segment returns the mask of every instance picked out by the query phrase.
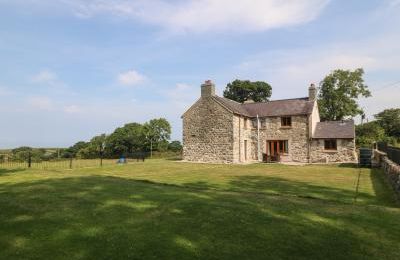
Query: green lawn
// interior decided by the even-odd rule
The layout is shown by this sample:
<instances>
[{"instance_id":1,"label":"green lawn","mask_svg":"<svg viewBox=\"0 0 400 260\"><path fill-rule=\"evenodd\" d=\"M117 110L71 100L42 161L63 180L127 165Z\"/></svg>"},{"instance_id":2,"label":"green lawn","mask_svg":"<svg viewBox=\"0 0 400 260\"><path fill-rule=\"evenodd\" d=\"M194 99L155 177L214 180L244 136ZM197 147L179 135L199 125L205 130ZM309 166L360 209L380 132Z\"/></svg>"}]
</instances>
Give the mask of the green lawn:
<instances>
[{"instance_id":1,"label":"green lawn","mask_svg":"<svg viewBox=\"0 0 400 260\"><path fill-rule=\"evenodd\" d=\"M294 166L258 164L252 165L220 165L194 164L157 160L123 166L106 166L102 168L93 168L69 170L38 170L0 169L0 259L240 259L400 259L400 209L391 190L385 185L382 173L378 170L362 169L360 174L359 191L356 197L356 188L359 172L358 168L333 166Z\"/></svg>"}]
</instances>

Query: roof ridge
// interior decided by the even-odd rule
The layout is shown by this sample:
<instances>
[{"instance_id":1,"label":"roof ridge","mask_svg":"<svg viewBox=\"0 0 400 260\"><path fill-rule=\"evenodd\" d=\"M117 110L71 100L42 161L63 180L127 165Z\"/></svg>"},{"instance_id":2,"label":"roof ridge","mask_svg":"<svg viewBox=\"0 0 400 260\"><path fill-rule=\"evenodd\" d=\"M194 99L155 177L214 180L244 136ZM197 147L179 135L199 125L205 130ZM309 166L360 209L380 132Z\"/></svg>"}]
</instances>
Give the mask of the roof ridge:
<instances>
[{"instance_id":1,"label":"roof ridge","mask_svg":"<svg viewBox=\"0 0 400 260\"><path fill-rule=\"evenodd\" d=\"M260 102L248 103L241 103L239 104L246 105L257 104L261 104L273 102L283 101L294 100L308 100L308 97L303 97L299 98L294 98L284 99L272 100Z\"/></svg>"},{"instance_id":2,"label":"roof ridge","mask_svg":"<svg viewBox=\"0 0 400 260\"><path fill-rule=\"evenodd\" d=\"M249 111L240 103L230 99L218 96L219 95L215 95L211 97L218 102L220 104L229 110L233 111L232 112L247 116L251 117L250 116ZM239 111L242 110L244 111ZM225 105L224 103L225 101ZM238 107L235 107L236 106Z\"/></svg>"},{"instance_id":3,"label":"roof ridge","mask_svg":"<svg viewBox=\"0 0 400 260\"><path fill-rule=\"evenodd\" d=\"M317 122L320 123L328 123L343 122L354 122L354 120L352 119L344 119L340 120L330 120Z\"/></svg>"},{"instance_id":4,"label":"roof ridge","mask_svg":"<svg viewBox=\"0 0 400 260\"><path fill-rule=\"evenodd\" d=\"M219 95L215 95L216 97L221 98L227 100L231 102L234 102L240 105L244 104L239 102L238 102L234 100L228 98L217 96Z\"/></svg>"},{"instance_id":5,"label":"roof ridge","mask_svg":"<svg viewBox=\"0 0 400 260\"><path fill-rule=\"evenodd\" d=\"M255 117L257 114L261 116L288 115L292 115L309 114L311 113L315 103L308 101L308 98L295 98L262 102L251 103L247 103L243 104L225 97L215 95L211 97L219 103L231 111L238 114L250 117ZM297 106L293 106L294 103ZM309 105L312 104L312 106Z\"/></svg>"},{"instance_id":6,"label":"roof ridge","mask_svg":"<svg viewBox=\"0 0 400 260\"><path fill-rule=\"evenodd\" d=\"M243 105L256 104L265 103L281 101L296 100L308 100L308 97L291 98L285 99L270 100L261 102L245 103L241 103L237 101L224 97L223 97L216 95L215 95L216 97L221 98L228 101L233 102L239 105Z\"/></svg>"},{"instance_id":7,"label":"roof ridge","mask_svg":"<svg viewBox=\"0 0 400 260\"><path fill-rule=\"evenodd\" d=\"M270 102L280 101L293 100L307 100L310 98L306 97L300 97L298 98L291 98L285 99L271 100L267 102Z\"/></svg>"}]
</instances>

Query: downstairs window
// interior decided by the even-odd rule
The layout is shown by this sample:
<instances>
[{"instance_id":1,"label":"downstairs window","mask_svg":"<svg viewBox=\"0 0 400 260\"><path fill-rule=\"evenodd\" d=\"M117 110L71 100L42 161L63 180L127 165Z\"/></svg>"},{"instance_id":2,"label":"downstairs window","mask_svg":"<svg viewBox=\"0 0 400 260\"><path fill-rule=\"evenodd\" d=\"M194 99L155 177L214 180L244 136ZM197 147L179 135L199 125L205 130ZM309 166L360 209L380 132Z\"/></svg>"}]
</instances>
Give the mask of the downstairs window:
<instances>
[{"instance_id":1,"label":"downstairs window","mask_svg":"<svg viewBox=\"0 0 400 260\"><path fill-rule=\"evenodd\" d=\"M327 150L337 150L337 140L335 139L327 139L329 140L324 140L324 149Z\"/></svg>"}]
</instances>

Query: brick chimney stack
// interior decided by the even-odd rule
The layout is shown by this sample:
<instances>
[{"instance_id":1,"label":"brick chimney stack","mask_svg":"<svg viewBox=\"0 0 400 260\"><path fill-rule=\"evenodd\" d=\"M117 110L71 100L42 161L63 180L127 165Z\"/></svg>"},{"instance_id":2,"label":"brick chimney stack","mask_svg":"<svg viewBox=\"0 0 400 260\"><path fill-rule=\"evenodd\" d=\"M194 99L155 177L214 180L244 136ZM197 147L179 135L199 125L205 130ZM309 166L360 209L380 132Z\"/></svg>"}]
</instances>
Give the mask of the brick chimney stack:
<instances>
[{"instance_id":1,"label":"brick chimney stack","mask_svg":"<svg viewBox=\"0 0 400 260\"><path fill-rule=\"evenodd\" d=\"M309 88L309 101L316 101L317 95L317 89L314 83L312 83Z\"/></svg>"},{"instance_id":2,"label":"brick chimney stack","mask_svg":"<svg viewBox=\"0 0 400 260\"><path fill-rule=\"evenodd\" d=\"M201 97L208 97L215 96L215 84L210 80L206 80L201 86Z\"/></svg>"}]
</instances>

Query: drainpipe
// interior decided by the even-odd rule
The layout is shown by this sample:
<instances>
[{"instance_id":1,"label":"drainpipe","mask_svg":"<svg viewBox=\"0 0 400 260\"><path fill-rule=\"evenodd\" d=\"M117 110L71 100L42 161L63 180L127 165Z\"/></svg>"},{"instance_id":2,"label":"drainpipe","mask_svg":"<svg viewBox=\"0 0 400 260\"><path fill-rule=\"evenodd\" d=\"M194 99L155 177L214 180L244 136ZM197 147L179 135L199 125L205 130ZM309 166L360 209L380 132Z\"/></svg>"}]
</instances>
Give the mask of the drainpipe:
<instances>
[{"instance_id":1,"label":"drainpipe","mask_svg":"<svg viewBox=\"0 0 400 260\"><path fill-rule=\"evenodd\" d=\"M241 118L240 116L238 117L239 121L239 159L238 157L240 163L241 161L242 163L241 148Z\"/></svg>"},{"instance_id":2,"label":"drainpipe","mask_svg":"<svg viewBox=\"0 0 400 260\"><path fill-rule=\"evenodd\" d=\"M307 128L308 136L307 140L308 140L307 150L308 154L308 163L311 163L312 159L311 161L311 151L312 135L312 115L313 114L309 115L308 125L309 124ZM311 127L311 134L310 131L310 125Z\"/></svg>"},{"instance_id":3,"label":"drainpipe","mask_svg":"<svg viewBox=\"0 0 400 260\"><path fill-rule=\"evenodd\" d=\"M260 159L260 133L259 118L258 113L257 115L257 157L258 161L262 161Z\"/></svg>"}]
</instances>

